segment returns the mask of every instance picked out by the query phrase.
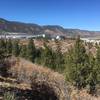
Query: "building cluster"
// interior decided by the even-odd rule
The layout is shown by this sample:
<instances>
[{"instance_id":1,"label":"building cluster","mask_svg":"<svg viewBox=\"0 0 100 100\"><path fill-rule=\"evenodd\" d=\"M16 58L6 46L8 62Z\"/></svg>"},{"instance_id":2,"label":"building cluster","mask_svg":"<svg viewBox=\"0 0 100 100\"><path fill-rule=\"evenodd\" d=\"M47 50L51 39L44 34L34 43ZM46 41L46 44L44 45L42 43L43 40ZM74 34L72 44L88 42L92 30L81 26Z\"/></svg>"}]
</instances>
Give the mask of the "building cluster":
<instances>
[{"instance_id":1,"label":"building cluster","mask_svg":"<svg viewBox=\"0 0 100 100\"><path fill-rule=\"evenodd\" d=\"M13 39L24 39L35 38L39 38L40 37L45 38L45 34L37 35L32 35L28 34L30 35L26 34L6 34L4 35L0 35L0 38Z\"/></svg>"},{"instance_id":2,"label":"building cluster","mask_svg":"<svg viewBox=\"0 0 100 100\"><path fill-rule=\"evenodd\" d=\"M45 34L39 34L35 35L33 34L19 33L14 33L10 32L12 33L8 32L4 34L2 34L1 33L0 38L13 39L25 39L36 38L34 39L39 38L45 38L53 40L61 40L65 38L64 36L60 36L60 35L53 36Z\"/></svg>"},{"instance_id":3,"label":"building cluster","mask_svg":"<svg viewBox=\"0 0 100 100\"><path fill-rule=\"evenodd\" d=\"M96 39L86 38L81 38L81 40L87 43L90 43L97 44L95 43L100 44L100 39Z\"/></svg>"}]
</instances>

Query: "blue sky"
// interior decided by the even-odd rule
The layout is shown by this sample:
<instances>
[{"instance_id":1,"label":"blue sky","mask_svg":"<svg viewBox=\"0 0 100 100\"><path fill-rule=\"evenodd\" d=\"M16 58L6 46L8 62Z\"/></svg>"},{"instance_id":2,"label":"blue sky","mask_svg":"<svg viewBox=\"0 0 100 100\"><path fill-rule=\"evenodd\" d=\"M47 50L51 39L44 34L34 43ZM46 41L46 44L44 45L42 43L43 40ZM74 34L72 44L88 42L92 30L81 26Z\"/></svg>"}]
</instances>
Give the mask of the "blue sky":
<instances>
[{"instance_id":1,"label":"blue sky","mask_svg":"<svg viewBox=\"0 0 100 100\"><path fill-rule=\"evenodd\" d=\"M12 20L24 22L29 23L34 23L42 25L60 25L66 28L76 28L89 30L93 30L100 31L100 0L0 0L0 17L8 20Z\"/></svg>"}]
</instances>

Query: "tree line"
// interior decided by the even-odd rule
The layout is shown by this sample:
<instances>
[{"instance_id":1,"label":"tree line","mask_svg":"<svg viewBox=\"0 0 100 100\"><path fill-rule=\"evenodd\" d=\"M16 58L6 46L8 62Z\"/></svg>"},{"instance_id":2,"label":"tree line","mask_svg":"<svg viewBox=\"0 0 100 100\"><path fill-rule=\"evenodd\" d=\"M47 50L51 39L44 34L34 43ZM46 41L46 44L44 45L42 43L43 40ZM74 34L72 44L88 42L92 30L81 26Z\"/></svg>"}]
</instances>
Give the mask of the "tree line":
<instances>
[{"instance_id":1,"label":"tree line","mask_svg":"<svg viewBox=\"0 0 100 100\"><path fill-rule=\"evenodd\" d=\"M13 40L9 39L5 40L4 39L0 39L0 64L2 64L5 58L9 57L10 56L21 57L26 59L34 63L38 63L39 64L47 67L64 74L66 76L66 80L79 89L86 88L88 88L90 94L91 93L95 93L96 90L99 85L100 87L100 46L97 46L97 51L96 56L93 56L91 52L87 53L87 52L83 43L80 39L79 36L76 40L75 45L65 53L63 54L61 51L61 45L59 41L55 41L57 46L56 50L55 51L45 43L44 44L44 49L42 48L36 48L34 43L33 39L30 39L27 45L21 45L19 42L19 40Z\"/></svg>"}]
</instances>

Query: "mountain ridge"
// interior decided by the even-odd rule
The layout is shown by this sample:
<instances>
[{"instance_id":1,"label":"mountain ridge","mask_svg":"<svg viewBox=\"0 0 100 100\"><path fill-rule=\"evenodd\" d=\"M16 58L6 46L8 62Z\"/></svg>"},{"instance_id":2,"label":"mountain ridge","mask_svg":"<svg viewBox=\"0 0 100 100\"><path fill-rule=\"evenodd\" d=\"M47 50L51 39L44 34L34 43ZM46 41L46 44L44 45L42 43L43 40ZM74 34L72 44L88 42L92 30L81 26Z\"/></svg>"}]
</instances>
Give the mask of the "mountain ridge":
<instances>
[{"instance_id":1,"label":"mountain ridge","mask_svg":"<svg viewBox=\"0 0 100 100\"><path fill-rule=\"evenodd\" d=\"M60 35L65 36L69 36L74 37L78 35L80 35L82 37L87 37L100 35L100 31L92 31L77 29L73 29L63 28L62 26L58 25L44 25L42 26L37 24L31 23L27 23L16 21L9 21L5 19L1 18L0 19L0 31L11 32L15 32L21 34L19 33L33 34L33 35L36 34L46 34L54 36Z\"/></svg>"}]
</instances>

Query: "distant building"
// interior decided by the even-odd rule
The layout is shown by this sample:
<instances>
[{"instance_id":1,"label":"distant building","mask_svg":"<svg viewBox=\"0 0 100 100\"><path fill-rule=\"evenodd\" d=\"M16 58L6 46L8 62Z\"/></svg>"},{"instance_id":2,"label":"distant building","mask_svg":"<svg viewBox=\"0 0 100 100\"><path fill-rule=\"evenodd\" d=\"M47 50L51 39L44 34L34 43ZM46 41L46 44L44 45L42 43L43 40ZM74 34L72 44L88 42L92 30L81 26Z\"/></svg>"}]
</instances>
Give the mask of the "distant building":
<instances>
[{"instance_id":1,"label":"distant building","mask_svg":"<svg viewBox=\"0 0 100 100\"><path fill-rule=\"evenodd\" d=\"M100 40L87 38L81 38L81 40L87 43L91 43L96 44L94 43L100 44Z\"/></svg>"},{"instance_id":2,"label":"distant building","mask_svg":"<svg viewBox=\"0 0 100 100\"><path fill-rule=\"evenodd\" d=\"M65 38L65 36L60 36L62 35L58 36L60 35L56 36L56 39L59 40L64 40Z\"/></svg>"},{"instance_id":3,"label":"distant building","mask_svg":"<svg viewBox=\"0 0 100 100\"><path fill-rule=\"evenodd\" d=\"M57 41L58 40L61 40L60 36L56 36Z\"/></svg>"},{"instance_id":4,"label":"distant building","mask_svg":"<svg viewBox=\"0 0 100 100\"><path fill-rule=\"evenodd\" d=\"M42 35L44 39L46 36L45 34Z\"/></svg>"},{"instance_id":5,"label":"distant building","mask_svg":"<svg viewBox=\"0 0 100 100\"><path fill-rule=\"evenodd\" d=\"M25 34L21 33L23 34L19 33L8 33L4 35L0 35L0 38L15 39L21 39L25 38L23 39L36 38L45 38L46 37L45 34L35 35L31 35L33 34L29 35L24 33Z\"/></svg>"}]
</instances>

